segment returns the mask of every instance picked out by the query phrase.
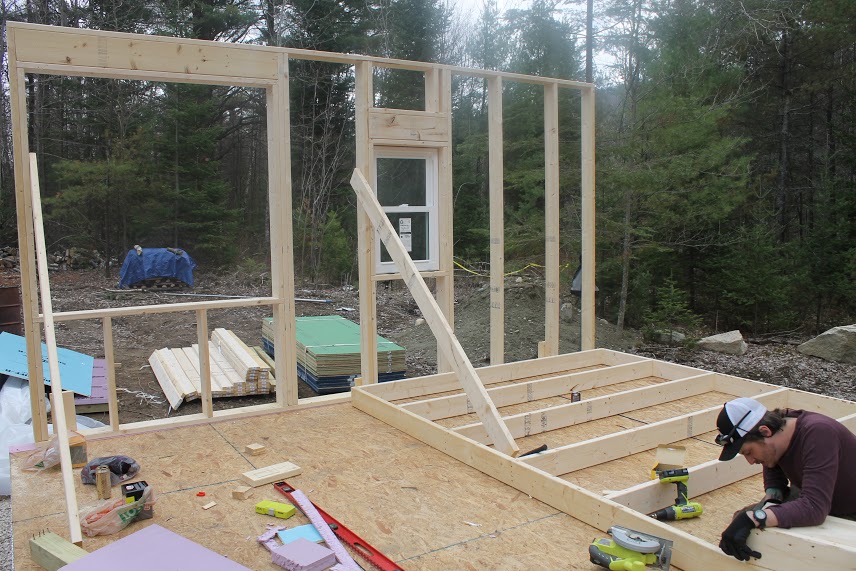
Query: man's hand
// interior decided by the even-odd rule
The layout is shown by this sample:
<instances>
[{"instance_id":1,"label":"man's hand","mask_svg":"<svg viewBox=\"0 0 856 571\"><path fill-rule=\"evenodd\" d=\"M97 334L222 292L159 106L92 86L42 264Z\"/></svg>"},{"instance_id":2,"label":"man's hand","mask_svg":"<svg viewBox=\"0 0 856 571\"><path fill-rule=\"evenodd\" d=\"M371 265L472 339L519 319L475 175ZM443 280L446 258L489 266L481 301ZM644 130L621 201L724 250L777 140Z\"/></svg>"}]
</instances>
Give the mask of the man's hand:
<instances>
[{"instance_id":1,"label":"man's hand","mask_svg":"<svg viewBox=\"0 0 856 571\"><path fill-rule=\"evenodd\" d=\"M755 523L746 512L742 512L735 517L731 523L722 534L719 546L722 551L726 554L732 556L741 561L748 561L750 557L761 558L761 554L753 550L747 546L746 542L752 529L755 529Z\"/></svg>"}]
</instances>

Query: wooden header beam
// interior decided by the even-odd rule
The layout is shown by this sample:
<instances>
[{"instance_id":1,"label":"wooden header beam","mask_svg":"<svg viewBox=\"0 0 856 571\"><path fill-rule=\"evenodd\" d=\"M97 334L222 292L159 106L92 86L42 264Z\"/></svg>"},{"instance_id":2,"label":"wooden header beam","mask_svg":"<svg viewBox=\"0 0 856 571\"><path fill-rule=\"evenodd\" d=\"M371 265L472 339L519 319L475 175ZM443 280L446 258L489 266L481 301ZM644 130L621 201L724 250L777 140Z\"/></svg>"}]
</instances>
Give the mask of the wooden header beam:
<instances>
[{"instance_id":1,"label":"wooden header beam","mask_svg":"<svg viewBox=\"0 0 856 571\"><path fill-rule=\"evenodd\" d=\"M15 22L6 22L8 33L20 37L23 49L16 54L17 65L26 72L175 81L189 81L193 78L202 83L221 83L225 77L229 80L226 84L263 86L278 81L278 54L286 53L288 58L354 65L363 61L379 67L427 72L442 70L455 74L488 79L498 77L510 81L541 85L550 85L585 90L592 84L576 81L415 61L322 51L230 43L152 35L145 35ZM78 67L77 71L59 71ZM160 78L147 76L160 73Z\"/></svg>"}]
</instances>

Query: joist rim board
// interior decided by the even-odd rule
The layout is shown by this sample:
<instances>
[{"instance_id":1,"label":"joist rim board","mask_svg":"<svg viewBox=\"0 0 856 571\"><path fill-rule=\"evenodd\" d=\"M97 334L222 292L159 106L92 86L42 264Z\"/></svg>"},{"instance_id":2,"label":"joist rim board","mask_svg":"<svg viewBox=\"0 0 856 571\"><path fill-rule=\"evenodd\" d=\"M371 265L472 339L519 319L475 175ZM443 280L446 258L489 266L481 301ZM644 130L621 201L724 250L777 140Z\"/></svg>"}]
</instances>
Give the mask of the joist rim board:
<instances>
[{"instance_id":1,"label":"joist rim board","mask_svg":"<svg viewBox=\"0 0 856 571\"><path fill-rule=\"evenodd\" d=\"M650 364L646 362L639 362L611 367L564 374L487 389L488 393L497 408L535 401L578 391L649 378L651 369ZM471 412L471 406L465 394L456 394L400 404L400 406L429 420L435 420L463 415Z\"/></svg>"},{"instance_id":2,"label":"joist rim board","mask_svg":"<svg viewBox=\"0 0 856 571\"><path fill-rule=\"evenodd\" d=\"M768 528L763 531L753 530L748 541L748 545L762 554L762 559L773 568L785 568L792 563L796 553L803 568L812 568L822 570L845 569L852 569L856 558L856 547L800 532L804 530L808 531L813 528L796 528L790 529Z\"/></svg>"},{"instance_id":3,"label":"joist rim board","mask_svg":"<svg viewBox=\"0 0 856 571\"><path fill-rule=\"evenodd\" d=\"M567 373L588 367L608 366L607 361L616 361L612 364L625 364L651 361L651 359L617 352L606 349L593 349L591 350L487 366L476 369L483 384L485 385L536 378L545 375ZM363 390L386 400L393 401L409 398L416 398L459 389L460 385L454 373L441 373L441 374L410 378L363 387Z\"/></svg>"},{"instance_id":4,"label":"joist rim board","mask_svg":"<svg viewBox=\"0 0 856 571\"><path fill-rule=\"evenodd\" d=\"M352 403L355 407L464 463L569 515L603 531L614 525L620 525L674 541L672 563L686 569L705 568L705 565L715 566L722 571L744 571L748 568L768 569L761 560L747 564L725 555L716 547L676 528L658 521L566 481L548 474L485 446L468 440L434 423L393 405L359 387L352 390ZM775 569L770 571L798 571L796 567Z\"/></svg>"},{"instance_id":5,"label":"joist rim board","mask_svg":"<svg viewBox=\"0 0 856 571\"><path fill-rule=\"evenodd\" d=\"M769 528L764 531L773 531L791 538L814 542L819 541L830 546L843 546L852 549L856 548L856 521L835 517L829 515L821 525L786 529L782 528ZM754 534L755 542L762 541L762 535L760 531Z\"/></svg>"},{"instance_id":6,"label":"joist rim board","mask_svg":"<svg viewBox=\"0 0 856 571\"><path fill-rule=\"evenodd\" d=\"M628 390L570 403L504 417L504 421L515 438L530 436L640 409L702 394L712 390L712 373ZM491 443L480 422L451 429L456 433L486 445Z\"/></svg>"},{"instance_id":7,"label":"joist rim board","mask_svg":"<svg viewBox=\"0 0 856 571\"><path fill-rule=\"evenodd\" d=\"M47 32L57 34L66 34L77 39L88 38L97 43L99 38L115 41L141 41L186 46L189 50L206 48L219 50L227 49L241 55L250 54L276 59L281 53L287 54L288 58L330 62L351 65L364 62L380 67L427 72L434 70L445 70L454 74L482 78L500 77L508 81L544 85L553 85L588 92L593 91L593 85L583 82L554 78L547 78L507 72L469 68L424 62L341 53L256 45L238 44L172 37L63 27L9 21L6 26L11 34L43 34ZM254 74L248 69L230 69L221 73L207 75L252 78L262 80L277 79L278 64L270 63L271 69L264 67L264 71ZM53 61L31 57L27 59L18 56L18 67L58 63ZM188 70L187 77L195 75ZM19 38L19 44L22 39L26 42L29 38ZM161 73L166 70L154 70Z\"/></svg>"},{"instance_id":8,"label":"joist rim board","mask_svg":"<svg viewBox=\"0 0 856 571\"><path fill-rule=\"evenodd\" d=\"M551 449L539 454L522 458L521 461L557 476L566 474L656 448L661 444L669 444L711 432L715 429L716 419L722 407L719 405L701 410L624 430L614 433ZM759 400L768 405L786 402L788 389L781 389L758 396Z\"/></svg>"}]
</instances>

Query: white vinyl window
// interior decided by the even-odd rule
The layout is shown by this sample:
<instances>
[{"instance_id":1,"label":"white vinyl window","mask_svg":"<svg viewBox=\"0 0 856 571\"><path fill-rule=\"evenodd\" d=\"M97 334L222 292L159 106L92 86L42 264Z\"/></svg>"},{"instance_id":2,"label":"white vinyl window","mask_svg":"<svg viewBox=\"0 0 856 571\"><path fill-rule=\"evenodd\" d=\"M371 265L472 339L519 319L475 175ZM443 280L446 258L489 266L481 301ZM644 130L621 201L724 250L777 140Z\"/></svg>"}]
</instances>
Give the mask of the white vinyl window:
<instances>
[{"instance_id":1,"label":"white vinyl window","mask_svg":"<svg viewBox=\"0 0 856 571\"><path fill-rule=\"evenodd\" d=\"M433 149L378 147L375 151L375 184L378 200L419 271L439 270L438 206L438 168L437 151ZM379 274L399 273L384 244L378 239L375 254L375 271Z\"/></svg>"}]
</instances>

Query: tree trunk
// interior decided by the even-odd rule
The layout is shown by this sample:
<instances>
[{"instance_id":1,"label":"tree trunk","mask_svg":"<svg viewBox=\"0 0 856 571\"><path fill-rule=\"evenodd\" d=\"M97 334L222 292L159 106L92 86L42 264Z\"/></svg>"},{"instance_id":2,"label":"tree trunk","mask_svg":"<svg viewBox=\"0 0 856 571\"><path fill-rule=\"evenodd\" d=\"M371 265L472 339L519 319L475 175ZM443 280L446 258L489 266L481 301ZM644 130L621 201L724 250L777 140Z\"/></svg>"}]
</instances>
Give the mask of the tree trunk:
<instances>
[{"instance_id":1,"label":"tree trunk","mask_svg":"<svg viewBox=\"0 0 856 571\"><path fill-rule=\"evenodd\" d=\"M629 275L631 255L632 238L631 223L632 199L632 191L628 189L625 193L624 232L622 247L622 272L621 287L617 320L617 330L619 334L623 331L629 286Z\"/></svg>"},{"instance_id":2,"label":"tree trunk","mask_svg":"<svg viewBox=\"0 0 856 571\"><path fill-rule=\"evenodd\" d=\"M791 101L790 80L791 71L790 66L792 34L787 28L783 33L782 48L781 77L782 88L780 134L780 158L778 184L775 202L780 241L787 242L790 234L790 171L790 126L789 122Z\"/></svg>"}]
</instances>

